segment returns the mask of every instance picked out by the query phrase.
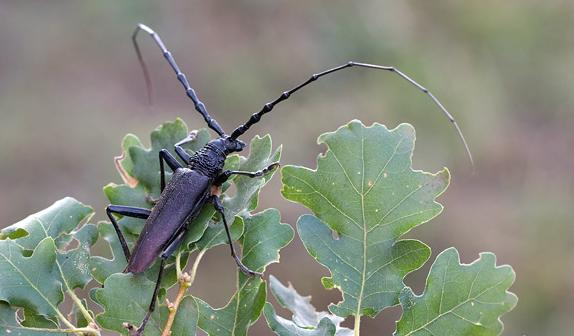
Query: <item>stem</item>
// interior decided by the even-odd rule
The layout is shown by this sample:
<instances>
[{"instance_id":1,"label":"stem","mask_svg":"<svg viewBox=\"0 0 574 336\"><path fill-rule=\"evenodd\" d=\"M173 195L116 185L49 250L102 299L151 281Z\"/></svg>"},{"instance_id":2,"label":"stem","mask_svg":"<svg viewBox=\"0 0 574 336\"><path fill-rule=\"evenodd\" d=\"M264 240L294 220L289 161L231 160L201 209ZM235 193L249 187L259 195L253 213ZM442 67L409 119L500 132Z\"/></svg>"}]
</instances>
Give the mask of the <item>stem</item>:
<instances>
[{"instance_id":1,"label":"stem","mask_svg":"<svg viewBox=\"0 0 574 336\"><path fill-rule=\"evenodd\" d=\"M70 297L77 306L84 317L88 322L89 323L95 323L95 322L88 310L86 309L81 301L74 292L70 289L68 289L68 293Z\"/></svg>"},{"instance_id":2,"label":"stem","mask_svg":"<svg viewBox=\"0 0 574 336\"><path fill-rule=\"evenodd\" d=\"M207 250L201 250L198 254L195 260L191 270L191 278L190 282L192 285L194 281L196 276L197 270L199 263Z\"/></svg>"},{"instance_id":3,"label":"stem","mask_svg":"<svg viewBox=\"0 0 574 336\"><path fill-rule=\"evenodd\" d=\"M162 332L161 336L169 336L171 333L171 329L177 313L178 308L188 288L190 288L193 283L195 279L199 263L207 250L201 250L197 256L192 267L190 275L186 273L182 274L179 266L179 262L180 254L176 254L176 267L178 274L179 289L174 303L168 303L169 315L165 326Z\"/></svg>"},{"instance_id":4,"label":"stem","mask_svg":"<svg viewBox=\"0 0 574 336\"><path fill-rule=\"evenodd\" d=\"M26 327L26 330L30 330L34 331L52 333L79 333L82 335L87 335L99 336L101 335L98 329L90 328L91 327L77 328L72 326L72 328L68 329L56 329L40 328Z\"/></svg>"},{"instance_id":5,"label":"stem","mask_svg":"<svg viewBox=\"0 0 574 336\"><path fill-rule=\"evenodd\" d=\"M76 327L69 321L66 318L59 310L56 310L56 314L61 321L69 328L71 329L75 329Z\"/></svg>"},{"instance_id":6,"label":"stem","mask_svg":"<svg viewBox=\"0 0 574 336\"><path fill-rule=\"evenodd\" d=\"M360 322L361 316L359 315L355 315L354 324L354 336L359 336L360 332Z\"/></svg>"},{"instance_id":7,"label":"stem","mask_svg":"<svg viewBox=\"0 0 574 336\"><path fill-rule=\"evenodd\" d=\"M176 273L177 279L181 279L182 275L181 262L181 253L179 250L178 253L176 255L176 262L175 260L176 268Z\"/></svg>"}]
</instances>

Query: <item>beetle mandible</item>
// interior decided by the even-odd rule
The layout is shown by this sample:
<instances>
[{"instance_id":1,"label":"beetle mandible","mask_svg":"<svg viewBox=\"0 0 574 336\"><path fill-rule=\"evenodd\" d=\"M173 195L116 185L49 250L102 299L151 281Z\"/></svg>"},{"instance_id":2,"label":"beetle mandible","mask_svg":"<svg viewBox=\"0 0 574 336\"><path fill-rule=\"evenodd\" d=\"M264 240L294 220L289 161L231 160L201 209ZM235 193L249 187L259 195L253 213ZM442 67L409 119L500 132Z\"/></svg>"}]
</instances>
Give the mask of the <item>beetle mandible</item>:
<instances>
[{"instance_id":1,"label":"beetle mandible","mask_svg":"<svg viewBox=\"0 0 574 336\"><path fill-rule=\"evenodd\" d=\"M171 53L165 46L158 34L145 25L139 24L132 36L134 47L145 78L149 97L151 85L150 78L137 42L137 36L140 31L144 31L151 36L174 71L186 94L192 100L196 111L200 113L209 127L220 136L211 141L193 155L188 154L182 146L195 138L192 133L175 145L175 151L187 166L183 166L165 149L159 151L161 195L151 210L143 208L119 205L110 205L105 209L117 234L128 264L124 272L140 273L146 271L159 256L161 260L157 280L148 310L140 326L134 330L135 335L141 335L155 307L158 290L160 286L165 260L170 257L182 242L188 229L187 223L193 221L205 204L211 203L220 215L225 228L232 256L240 270L249 276L262 275L243 265L236 253L230 234L222 203L219 197L221 185L233 175L241 175L251 177L260 177L276 168L279 163L274 163L259 171L254 172L223 170L226 157L232 153L244 150L245 143L237 139L279 103L287 99L294 93L323 76L348 68L357 67L382 70L393 72L429 96L455 127L463 143L472 165L472 157L464 136L454 118L431 92L394 67L355 62L349 62L313 75L305 81L283 93L276 99L264 105L259 112L252 114L245 124L238 126L230 135L226 134L217 121L210 116L206 108L190 85L186 76L180 69ZM124 237L113 214L138 218L146 220L142 231L131 253ZM166 186L164 162L174 173Z\"/></svg>"}]
</instances>

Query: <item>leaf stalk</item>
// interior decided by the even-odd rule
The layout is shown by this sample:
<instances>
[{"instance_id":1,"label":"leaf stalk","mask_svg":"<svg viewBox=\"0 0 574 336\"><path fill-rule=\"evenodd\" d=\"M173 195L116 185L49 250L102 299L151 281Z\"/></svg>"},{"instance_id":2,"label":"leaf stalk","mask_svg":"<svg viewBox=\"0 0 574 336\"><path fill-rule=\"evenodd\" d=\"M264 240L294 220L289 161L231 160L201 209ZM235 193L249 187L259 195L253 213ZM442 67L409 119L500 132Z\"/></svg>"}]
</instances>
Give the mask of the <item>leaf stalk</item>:
<instances>
[{"instance_id":1,"label":"leaf stalk","mask_svg":"<svg viewBox=\"0 0 574 336\"><path fill-rule=\"evenodd\" d=\"M360 334L360 328L361 316L359 315L355 315L354 324L354 336L359 336Z\"/></svg>"}]
</instances>

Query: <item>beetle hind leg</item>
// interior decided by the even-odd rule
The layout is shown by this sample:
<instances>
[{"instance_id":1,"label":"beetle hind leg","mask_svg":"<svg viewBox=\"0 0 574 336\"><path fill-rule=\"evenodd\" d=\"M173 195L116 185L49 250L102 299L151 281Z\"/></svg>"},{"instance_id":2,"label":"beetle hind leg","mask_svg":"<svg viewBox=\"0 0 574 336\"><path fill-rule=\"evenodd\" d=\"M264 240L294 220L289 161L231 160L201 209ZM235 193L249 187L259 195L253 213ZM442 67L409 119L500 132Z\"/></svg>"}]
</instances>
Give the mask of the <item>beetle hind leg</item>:
<instances>
[{"instance_id":1,"label":"beetle hind leg","mask_svg":"<svg viewBox=\"0 0 574 336\"><path fill-rule=\"evenodd\" d=\"M164 264L165 260L162 256L160 263L160 266L156 283L151 301L145 316L140 325L137 329L133 325L129 324L125 324L125 326L129 331L131 336L140 336L142 335L151 315L155 309L158 294L164 269Z\"/></svg>"}]
</instances>

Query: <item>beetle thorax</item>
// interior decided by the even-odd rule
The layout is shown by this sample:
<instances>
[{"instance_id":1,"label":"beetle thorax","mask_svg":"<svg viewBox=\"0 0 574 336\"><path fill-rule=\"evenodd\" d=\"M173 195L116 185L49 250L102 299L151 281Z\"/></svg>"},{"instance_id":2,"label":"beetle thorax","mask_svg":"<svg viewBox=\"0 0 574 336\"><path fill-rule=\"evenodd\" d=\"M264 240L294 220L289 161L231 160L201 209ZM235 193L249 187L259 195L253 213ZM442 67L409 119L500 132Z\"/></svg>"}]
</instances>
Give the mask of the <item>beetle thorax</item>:
<instances>
[{"instance_id":1,"label":"beetle thorax","mask_svg":"<svg viewBox=\"0 0 574 336\"><path fill-rule=\"evenodd\" d=\"M195 153L192 157L189 164L189 168L200 172L206 176L214 178L218 176L222 171L225 162L226 156L221 150L212 144L209 143Z\"/></svg>"}]
</instances>

